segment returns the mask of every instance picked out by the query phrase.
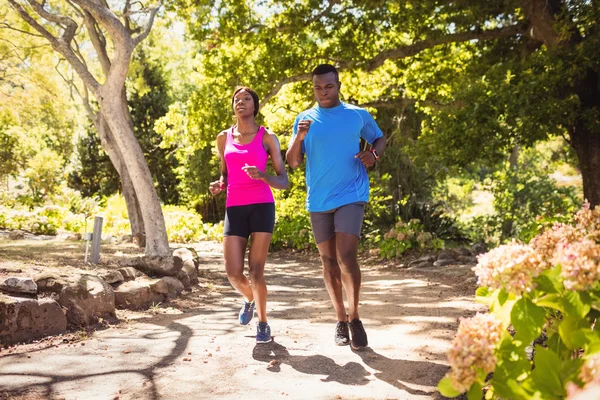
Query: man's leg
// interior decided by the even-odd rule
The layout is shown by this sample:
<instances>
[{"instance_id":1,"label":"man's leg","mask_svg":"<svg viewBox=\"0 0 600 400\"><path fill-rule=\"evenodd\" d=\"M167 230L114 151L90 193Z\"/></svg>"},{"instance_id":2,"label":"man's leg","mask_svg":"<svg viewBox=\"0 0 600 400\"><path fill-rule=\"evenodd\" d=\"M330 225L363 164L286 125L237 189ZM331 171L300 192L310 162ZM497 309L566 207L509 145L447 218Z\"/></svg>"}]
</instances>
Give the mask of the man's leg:
<instances>
[{"instance_id":1,"label":"man's leg","mask_svg":"<svg viewBox=\"0 0 600 400\"><path fill-rule=\"evenodd\" d=\"M342 283L345 289L349 305L349 321L348 325L351 333L351 345L353 349L358 350L365 348L368 344L367 335L359 318L358 308L361 283L361 273L357 259L358 245L364 213L364 204L348 204L337 209L334 215L334 221L336 240L336 256L340 267Z\"/></svg>"},{"instance_id":2,"label":"man's leg","mask_svg":"<svg viewBox=\"0 0 600 400\"><path fill-rule=\"evenodd\" d=\"M346 294L349 306L349 321L359 318L358 308L359 302L359 297L361 282L361 272L357 261L358 241L358 237L352 234L338 232L335 237L336 241L336 254L341 272L341 278Z\"/></svg>"},{"instance_id":3,"label":"man's leg","mask_svg":"<svg viewBox=\"0 0 600 400\"><path fill-rule=\"evenodd\" d=\"M335 236L330 239L317 245L322 263L323 269L323 275L325 284L336 313L338 321L347 321L347 317L345 307L343 302L342 287L342 283L340 267L336 258L336 238Z\"/></svg>"}]
</instances>

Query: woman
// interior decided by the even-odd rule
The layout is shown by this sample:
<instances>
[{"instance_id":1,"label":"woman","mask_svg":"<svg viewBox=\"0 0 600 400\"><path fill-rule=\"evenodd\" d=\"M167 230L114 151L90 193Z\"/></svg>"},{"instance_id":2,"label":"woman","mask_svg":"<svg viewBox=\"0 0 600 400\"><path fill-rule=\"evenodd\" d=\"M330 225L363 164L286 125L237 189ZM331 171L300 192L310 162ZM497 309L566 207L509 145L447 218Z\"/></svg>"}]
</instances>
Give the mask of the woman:
<instances>
[{"instance_id":1,"label":"woman","mask_svg":"<svg viewBox=\"0 0 600 400\"><path fill-rule=\"evenodd\" d=\"M238 123L217 136L217 145L221 162L221 178L210 184L210 190L213 196L226 189L227 193L223 246L226 272L230 282L235 289L245 297L239 316L239 323L246 326L253 317L255 306L258 316L256 343L267 343L271 341L270 327L267 322L266 307L267 290L264 278L264 268L274 226L275 216L274 200L271 188L286 189L288 185L288 178L277 137L255 122L255 118L258 112L259 100L255 91L247 87L237 87L232 98L232 106ZM244 275L244 256L249 236L251 241L248 259L250 280ZM276 175L268 175L265 170L270 155Z\"/></svg>"}]
</instances>

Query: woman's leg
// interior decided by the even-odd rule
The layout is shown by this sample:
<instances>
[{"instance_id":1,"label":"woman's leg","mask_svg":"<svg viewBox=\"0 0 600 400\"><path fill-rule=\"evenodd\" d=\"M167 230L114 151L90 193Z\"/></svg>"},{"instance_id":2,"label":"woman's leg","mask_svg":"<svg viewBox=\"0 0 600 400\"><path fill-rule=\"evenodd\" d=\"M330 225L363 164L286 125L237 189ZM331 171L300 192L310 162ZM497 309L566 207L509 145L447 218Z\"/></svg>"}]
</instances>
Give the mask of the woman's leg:
<instances>
[{"instance_id":1,"label":"woman's leg","mask_svg":"<svg viewBox=\"0 0 600 400\"><path fill-rule=\"evenodd\" d=\"M225 236L223 240L223 244L225 264L226 273L230 283L235 289L245 297L246 301L251 302L254 298L253 292L250 286L248 279L244 274L244 256L247 244L247 239L239 236Z\"/></svg>"},{"instance_id":2,"label":"woman's leg","mask_svg":"<svg viewBox=\"0 0 600 400\"><path fill-rule=\"evenodd\" d=\"M252 290L256 305L259 322L267 322L266 304L267 300L267 289L264 277L264 270L272 234L265 232L253 232L251 235L251 242L249 256L249 272Z\"/></svg>"}]
</instances>

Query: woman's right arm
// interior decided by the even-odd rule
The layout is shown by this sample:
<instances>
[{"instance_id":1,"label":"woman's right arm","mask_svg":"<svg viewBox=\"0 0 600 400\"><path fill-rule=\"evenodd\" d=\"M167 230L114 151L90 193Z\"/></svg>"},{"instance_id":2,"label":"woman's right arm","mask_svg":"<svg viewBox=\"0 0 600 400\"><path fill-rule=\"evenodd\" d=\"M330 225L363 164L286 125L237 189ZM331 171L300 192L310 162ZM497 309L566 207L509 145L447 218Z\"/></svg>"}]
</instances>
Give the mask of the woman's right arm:
<instances>
[{"instance_id":1,"label":"woman's right arm","mask_svg":"<svg viewBox=\"0 0 600 400\"><path fill-rule=\"evenodd\" d=\"M227 185L227 167L224 156L224 153L227 135L227 131L222 131L217 137L216 143L217 145L218 154L220 161L220 167L221 175L219 180L210 183L209 189L212 194L216 195L225 189Z\"/></svg>"}]
</instances>

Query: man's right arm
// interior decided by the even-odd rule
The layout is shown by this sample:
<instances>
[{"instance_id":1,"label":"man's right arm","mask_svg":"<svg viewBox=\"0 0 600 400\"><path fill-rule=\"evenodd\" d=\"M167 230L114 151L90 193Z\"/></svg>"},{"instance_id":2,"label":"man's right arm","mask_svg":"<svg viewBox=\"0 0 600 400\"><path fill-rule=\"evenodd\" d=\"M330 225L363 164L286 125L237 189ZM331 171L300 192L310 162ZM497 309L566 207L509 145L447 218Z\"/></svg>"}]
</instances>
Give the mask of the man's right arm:
<instances>
[{"instance_id":1,"label":"man's right arm","mask_svg":"<svg viewBox=\"0 0 600 400\"><path fill-rule=\"evenodd\" d=\"M289 148L286 153L286 159L291 168L295 169L303 163L304 155L302 149L303 141L307 134L312 121L308 120L300 120L294 128L294 134Z\"/></svg>"}]
</instances>

